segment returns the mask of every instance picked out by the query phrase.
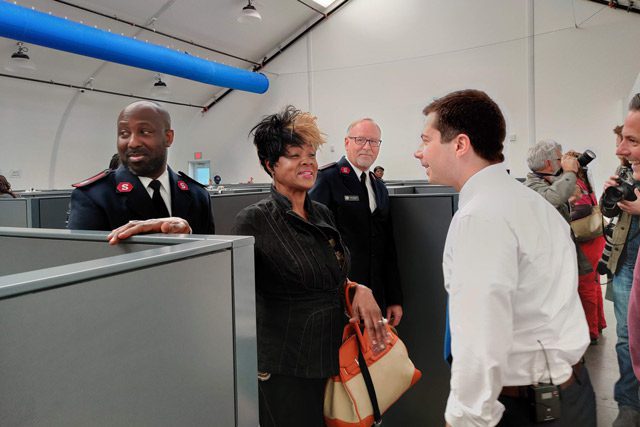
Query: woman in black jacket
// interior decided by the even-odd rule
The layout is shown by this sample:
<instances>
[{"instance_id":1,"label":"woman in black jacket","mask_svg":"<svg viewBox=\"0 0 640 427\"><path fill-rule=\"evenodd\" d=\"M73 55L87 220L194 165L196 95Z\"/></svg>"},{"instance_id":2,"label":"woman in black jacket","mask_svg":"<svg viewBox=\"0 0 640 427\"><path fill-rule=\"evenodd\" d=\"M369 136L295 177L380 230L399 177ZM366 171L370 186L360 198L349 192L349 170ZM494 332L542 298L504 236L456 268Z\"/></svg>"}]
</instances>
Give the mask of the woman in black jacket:
<instances>
[{"instance_id":1,"label":"woman in black jacket","mask_svg":"<svg viewBox=\"0 0 640 427\"><path fill-rule=\"evenodd\" d=\"M255 236L256 296L260 427L309 426L323 426L323 398L327 378L338 373L338 351L347 319L344 309L344 288L349 268L349 254L340 237L330 211L323 205L312 201L306 193L315 183L318 168L315 156L317 148L324 141L313 116L288 106L283 112L266 117L252 129L260 163L273 180L270 196L242 210L236 218L235 234ZM353 322L363 321L371 336L374 347L383 350L387 339L380 310L368 288L359 284L353 297Z\"/></svg>"}]
</instances>

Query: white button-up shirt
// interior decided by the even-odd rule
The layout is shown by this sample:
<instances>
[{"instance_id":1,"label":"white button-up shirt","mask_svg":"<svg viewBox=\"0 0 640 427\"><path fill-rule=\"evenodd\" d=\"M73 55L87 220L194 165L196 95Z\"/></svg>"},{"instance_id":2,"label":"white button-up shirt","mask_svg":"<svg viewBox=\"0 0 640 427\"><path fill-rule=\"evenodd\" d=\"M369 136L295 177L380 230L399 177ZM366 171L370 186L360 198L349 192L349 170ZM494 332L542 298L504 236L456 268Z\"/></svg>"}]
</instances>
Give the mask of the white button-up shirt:
<instances>
[{"instance_id":1,"label":"white button-up shirt","mask_svg":"<svg viewBox=\"0 0 640 427\"><path fill-rule=\"evenodd\" d=\"M505 408L497 399L503 386L525 385L549 381L549 369L554 384L560 384L569 379L572 366L581 359L589 343L588 329L578 294L578 277L575 246L570 237L569 226L556 209L538 194L510 177L501 163L484 168L464 184L459 197L459 208L452 220L446 240L443 261L445 287L449 295L453 363L451 371L451 389L444 417L453 427L480 426L496 426ZM542 348L538 341L544 346L549 362L548 370Z\"/></svg>"}]
</instances>

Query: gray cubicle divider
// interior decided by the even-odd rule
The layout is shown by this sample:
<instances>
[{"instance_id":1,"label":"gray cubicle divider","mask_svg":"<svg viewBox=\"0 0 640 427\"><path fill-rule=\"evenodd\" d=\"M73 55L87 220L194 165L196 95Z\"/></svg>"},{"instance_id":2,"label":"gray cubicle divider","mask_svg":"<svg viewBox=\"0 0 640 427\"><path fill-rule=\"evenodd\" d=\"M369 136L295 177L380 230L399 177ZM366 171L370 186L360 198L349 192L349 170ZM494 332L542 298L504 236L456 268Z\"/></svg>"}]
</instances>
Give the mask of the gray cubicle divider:
<instances>
[{"instance_id":1,"label":"gray cubicle divider","mask_svg":"<svg viewBox=\"0 0 640 427\"><path fill-rule=\"evenodd\" d=\"M417 185L413 187L415 194L442 194L457 193L453 187L442 185L429 184L427 185Z\"/></svg>"},{"instance_id":2,"label":"gray cubicle divider","mask_svg":"<svg viewBox=\"0 0 640 427\"><path fill-rule=\"evenodd\" d=\"M0 198L0 226L9 227L30 227L32 222L29 209L28 208L29 199L19 198Z\"/></svg>"},{"instance_id":3,"label":"gray cubicle divider","mask_svg":"<svg viewBox=\"0 0 640 427\"><path fill-rule=\"evenodd\" d=\"M22 197L13 199L0 199L0 226L15 227L50 228L65 229L67 223L70 195L68 194L61 194L57 195L37 196Z\"/></svg>"},{"instance_id":4,"label":"gray cubicle divider","mask_svg":"<svg viewBox=\"0 0 640 427\"><path fill-rule=\"evenodd\" d=\"M269 197L269 192L261 192L240 193L230 194L218 194L212 195L212 208L214 215L215 226L217 234L231 234L237 213L246 207L263 199Z\"/></svg>"},{"instance_id":5,"label":"gray cubicle divider","mask_svg":"<svg viewBox=\"0 0 640 427\"><path fill-rule=\"evenodd\" d=\"M70 197L70 193L55 195L37 195L33 193L28 197L13 199L0 199L0 227L20 227L65 229L67 225ZM238 188L221 194L210 193L212 200L212 209L217 233L223 235L229 235L234 224L236 214L242 209L268 196L269 188L249 189Z\"/></svg>"},{"instance_id":6,"label":"gray cubicle divider","mask_svg":"<svg viewBox=\"0 0 640 427\"><path fill-rule=\"evenodd\" d=\"M252 237L194 236L137 236L112 248L105 243L106 233L14 228L0 228L0 272L0 415L2 425L56 426L79 425L131 425L142 426L209 425L255 427L258 422L258 410L253 243Z\"/></svg>"},{"instance_id":7,"label":"gray cubicle divider","mask_svg":"<svg viewBox=\"0 0 640 427\"><path fill-rule=\"evenodd\" d=\"M389 194L414 194L414 187L410 186L398 185L388 185L387 188Z\"/></svg>"},{"instance_id":8,"label":"gray cubicle divider","mask_svg":"<svg viewBox=\"0 0 640 427\"><path fill-rule=\"evenodd\" d=\"M64 195L39 197L33 198L31 206L34 228L46 228L65 229L67 226L70 198L70 194Z\"/></svg>"},{"instance_id":9,"label":"gray cubicle divider","mask_svg":"<svg viewBox=\"0 0 640 427\"><path fill-rule=\"evenodd\" d=\"M30 191L18 192L19 197L27 198L34 197L58 196L66 195L69 196L74 189L70 188L69 189L53 190L44 190Z\"/></svg>"},{"instance_id":10,"label":"gray cubicle divider","mask_svg":"<svg viewBox=\"0 0 640 427\"><path fill-rule=\"evenodd\" d=\"M384 425L393 427L416 426L436 426L445 424L443 416L449 389L450 369L443 359L446 295L443 285L442 264L442 254L449 225L455 210L455 200L458 194L420 194L406 195L390 195L390 204L404 297L404 316L398 328L399 334L407 346L412 361L423 373L422 379L397 402L384 416Z\"/></svg>"}]
</instances>

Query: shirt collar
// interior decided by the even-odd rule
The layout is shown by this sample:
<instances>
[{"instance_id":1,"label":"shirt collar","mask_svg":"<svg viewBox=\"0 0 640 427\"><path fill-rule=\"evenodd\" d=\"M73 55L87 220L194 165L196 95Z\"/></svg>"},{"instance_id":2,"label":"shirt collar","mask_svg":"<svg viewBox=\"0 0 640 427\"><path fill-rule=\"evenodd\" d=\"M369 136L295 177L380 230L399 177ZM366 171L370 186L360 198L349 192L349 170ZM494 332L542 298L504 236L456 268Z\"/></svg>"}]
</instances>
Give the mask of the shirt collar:
<instances>
[{"instance_id":1,"label":"shirt collar","mask_svg":"<svg viewBox=\"0 0 640 427\"><path fill-rule=\"evenodd\" d=\"M169 178L168 169L165 169L165 170L162 175L161 175L157 178L156 178L161 184L161 188L164 188L167 193L170 193ZM153 179L148 177L138 176L139 179L142 184L145 188L146 189L153 180Z\"/></svg>"},{"instance_id":2,"label":"shirt collar","mask_svg":"<svg viewBox=\"0 0 640 427\"><path fill-rule=\"evenodd\" d=\"M362 172L360 168L356 167L353 163L352 164L346 155L345 158L350 165L352 169L356 174L359 179L360 177ZM369 169L367 169L364 171L367 177L369 177Z\"/></svg>"},{"instance_id":3,"label":"shirt collar","mask_svg":"<svg viewBox=\"0 0 640 427\"><path fill-rule=\"evenodd\" d=\"M292 205L290 200L284 195L278 192L274 185L272 183L271 188L271 194L276 203L286 210L288 211L292 210ZM304 206L305 211L309 214L313 213L313 209L310 197L309 197L308 192L305 197Z\"/></svg>"},{"instance_id":4,"label":"shirt collar","mask_svg":"<svg viewBox=\"0 0 640 427\"><path fill-rule=\"evenodd\" d=\"M466 181L459 193L459 200L458 204L460 209L479 192L484 188L493 187L495 181L500 179L503 175L507 173L505 165L502 163L498 163L486 167L477 172Z\"/></svg>"}]
</instances>

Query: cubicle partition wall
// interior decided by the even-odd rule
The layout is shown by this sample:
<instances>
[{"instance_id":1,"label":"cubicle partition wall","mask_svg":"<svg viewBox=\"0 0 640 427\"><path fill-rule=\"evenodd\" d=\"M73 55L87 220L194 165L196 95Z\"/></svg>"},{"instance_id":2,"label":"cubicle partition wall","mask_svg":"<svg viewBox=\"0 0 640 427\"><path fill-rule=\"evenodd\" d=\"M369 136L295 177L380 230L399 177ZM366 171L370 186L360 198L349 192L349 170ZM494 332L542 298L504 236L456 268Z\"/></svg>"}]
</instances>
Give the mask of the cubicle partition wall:
<instances>
[{"instance_id":1,"label":"cubicle partition wall","mask_svg":"<svg viewBox=\"0 0 640 427\"><path fill-rule=\"evenodd\" d=\"M230 234L234 225L237 213L246 207L259 201L269 196L268 192L263 191L261 192L252 192L242 193L222 194L212 195L212 207L216 229L216 233L223 235Z\"/></svg>"},{"instance_id":2,"label":"cubicle partition wall","mask_svg":"<svg viewBox=\"0 0 640 427\"><path fill-rule=\"evenodd\" d=\"M0 410L2 425L57 426L79 425L192 426L207 425L256 427L258 417L253 241L251 237L190 236L185 238L165 236L139 236L113 247L105 242L106 233L32 229L0 228L0 337Z\"/></svg>"},{"instance_id":3,"label":"cubicle partition wall","mask_svg":"<svg viewBox=\"0 0 640 427\"><path fill-rule=\"evenodd\" d=\"M21 227L66 229L69 211L70 192L57 195L37 195L33 192L27 197L12 199L0 199L0 227ZM269 188L241 188L231 189L222 193L210 191L217 234L230 234L237 213L243 208L268 196Z\"/></svg>"},{"instance_id":4,"label":"cubicle partition wall","mask_svg":"<svg viewBox=\"0 0 640 427\"><path fill-rule=\"evenodd\" d=\"M387 185L387 188L389 195L396 194L415 194L414 188L412 186L396 185Z\"/></svg>"},{"instance_id":5,"label":"cubicle partition wall","mask_svg":"<svg viewBox=\"0 0 640 427\"><path fill-rule=\"evenodd\" d=\"M0 198L0 226L9 227L30 227L32 223L30 212L27 205L29 203L28 199L18 198Z\"/></svg>"},{"instance_id":6,"label":"cubicle partition wall","mask_svg":"<svg viewBox=\"0 0 640 427\"><path fill-rule=\"evenodd\" d=\"M0 347L0 414L9 414L18 423L37 425L53 419L49 424L94 424L103 418L104 424L143 425L199 425L215 413L215 425L257 425L257 403L253 247L246 238L207 240L195 235L182 239L163 236L139 236L115 247L104 244L105 233L0 228L0 249L4 255L0 263ZM448 226L457 207L458 194L448 187L421 185L413 186L390 186L391 209L404 295L404 317L398 330L418 368L424 372L423 379L385 414L385 426L442 425L450 374L442 356L446 297L444 292L441 262ZM263 192L212 195L217 233L230 234L237 212L269 195Z\"/></svg>"},{"instance_id":7,"label":"cubicle partition wall","mask_svg":"<svg viewBox=\"0 0 640 427\"><path fill-rule=\"evenodd\" d=\"M447 232L457 203L457 194L402 194L390 196L391 209L404 297L404 315L398 330L409 351L409 355L415 364L423 373L422 379L390 409L384 417L384 425L393 427L416 426L436 426L445 424L443 416L449 389L450 370L443 358L443 349L445 321L446 293L443 286L442 255Z\"/></svg>"},{"instance_id":8,"label":"cubicle partition wall","mask_svg":"<svg viewBox=\"0 0 640 427\"><path fill-rule=\"evenodd\" d=\"M57 195L35 196L23 197L12 199L6 198L0 199L0 226L11 227L55 228L61 229L66 227L70 197L70 194L59 194Z\"/></svg>"},{"instance_id":9,"label":"cubicle partition wall","mask_svg":"<svg viewBox=\"0 0 640 427\"><path fill-rule=\"evenodd\" d=\"M70 189L50 190L40 190L17 192L16 193L19 197L26 198L37 197L60 196L65 196L63 195L69 196L73 190L71 187Z\"/></svg>"}]
</instances>

